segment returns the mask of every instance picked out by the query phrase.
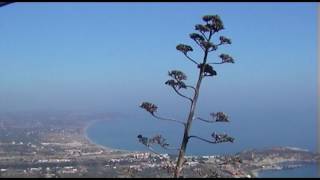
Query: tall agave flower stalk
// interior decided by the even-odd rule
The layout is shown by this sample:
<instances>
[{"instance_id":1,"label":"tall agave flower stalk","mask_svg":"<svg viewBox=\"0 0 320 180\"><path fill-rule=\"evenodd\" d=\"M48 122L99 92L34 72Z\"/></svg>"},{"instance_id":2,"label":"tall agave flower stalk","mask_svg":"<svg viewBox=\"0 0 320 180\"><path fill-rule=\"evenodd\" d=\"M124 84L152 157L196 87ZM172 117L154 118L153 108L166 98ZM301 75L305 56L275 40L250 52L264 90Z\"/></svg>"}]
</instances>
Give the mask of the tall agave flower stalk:
<instances>
[{"instance_id":1,"label":"tall agave flower stalk","mask_svg":"<svg viewBox=\"0 0 320 180\"><path fill-rule=\"evenodd\" d=\"M231 39L224 36L219 37L220 42L216 43L212 42L212 38L218 31L224 30L224 26L222 21L218 15L207 15L202 18L205 24L196 24L195 29L198 33L191 33L189 36L203 52L203 58L198 61L193 58L188 54L194 50L191 46L184 44L178 44L175 48L179 51L199 69L198 79L194 87L186 83L187 77L182 71L176 70L169 71L168 75L172 78L165 82L165 84L171 87L176 94L189 101L190 105L188 115L186 121L181 121L174 119L162 117L157 114L158 107L154 104L149 102L144 102L139 106L149 112L154 117L160 120L164 120L178 123L183 126L184 130L180 146L180 148L177 148L178 154L178 158L175 162L175 166L172 168L174 177L181 177L181 173L185 162L185 154L189 140L193 138L209 143L215 144L227 142L234 142L234 138L226 134L213 132L210 139L203 138L189 133L194 120L197 120L208 123L225 123L229 122L229 116L223 112L212 112L210 120L195 116L196 108L200 91L201 83L204 78L217 76L217 72L213 68L214 65L230 63L234 63L234 59L229 55L223 53L217 56L220 61L216 62L208 62L208 54L218 50L221 45L229 45L232 43ZM148 138L138 134L139 142L140 142L150 148L152 145L157 144L164 148L168 148L169 144L165 142L163 137L158 135L153 138ZM180 91L190 89L193 91L193 96L189 97Z\"/></svg>"}]
</instances>

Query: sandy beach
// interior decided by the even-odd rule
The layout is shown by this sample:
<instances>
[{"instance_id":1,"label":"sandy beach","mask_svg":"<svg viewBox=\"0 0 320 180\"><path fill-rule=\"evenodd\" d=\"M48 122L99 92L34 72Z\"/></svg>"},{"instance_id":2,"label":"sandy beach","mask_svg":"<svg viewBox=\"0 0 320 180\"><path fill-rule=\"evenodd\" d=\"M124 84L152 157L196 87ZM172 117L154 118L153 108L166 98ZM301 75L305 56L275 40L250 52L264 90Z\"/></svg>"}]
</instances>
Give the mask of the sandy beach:
<instances>
[{"instance_id":1,"label":"sandy beach","mask_svg":"<svg viewBox=\"0 0 320 180\"><path fill-rule=\"evenodd\" d=\"M107 147L103 145L101 145L95 142L89 137L88 133L88 129L93 125L96 123L104 121L110 121L108 120L93 120L86 123L87 124L83 127L82 132L82 134L84 137L89 143L94 145L104 150L109 152L113 152L117 151L118 152L129 153L130 151L122 149L116 149L111 147Z\"/></svg>"}]
</instances>

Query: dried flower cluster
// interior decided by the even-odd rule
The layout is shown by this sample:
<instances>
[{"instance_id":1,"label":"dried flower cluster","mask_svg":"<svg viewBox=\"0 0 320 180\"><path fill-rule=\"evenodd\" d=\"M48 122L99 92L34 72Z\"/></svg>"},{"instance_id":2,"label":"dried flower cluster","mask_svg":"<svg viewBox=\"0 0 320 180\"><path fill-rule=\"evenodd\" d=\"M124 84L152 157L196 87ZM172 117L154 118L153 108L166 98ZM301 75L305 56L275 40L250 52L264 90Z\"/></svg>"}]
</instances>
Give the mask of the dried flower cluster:
<instances>
[{"instance_id":1,"label":"dried flower cluster","mask_svg":"<svg viewBox=\"0 0 320 180\"><path fill-rule=\"evenodd\" d=\"M227 115L223 112L218 112L216 113L212 113L210 114L215 121L218 122L229 122L229 119Z\"/></svg>"},{"instance_id":2,"label":"dried flower cluster","mask_svg":"<svg viewBox=\"0 0 320 180\"><path fill-rule=\"evenodd\" d=\"M234 142L234 138L229 136L228 135L224 133L220 134L218 134L215 132L213 132L211 136L212 136L216 144L217 143L229 142L233 143Z\"/></svg>"},{"instance_id":3,"label":"dried flower cluster","mask_svg":"<svg viewBox=\"0 0 320 180\"><path fill-rule=\"evenodd\" d=\"M198 25L195 25L195 30L196 30L203 33L211 31L210 30L210 28L205 25L200 24L196 24Z\"/></svg>"},{"instance_id":4,"label":"dried flower cluster","mask_svg":"<svg viewBox=\"0 0 320 180\"><path fill-rule=\"evenodd\" d=\"M178 90L182 88L184 89L188 88L187 87L185 83L181 81L177 81L172 79L173 80L169 80L165 82L165 84L170 86Z\"/></svg>"},{"instance_id":5,"label":"dried flower cluster","mask_svg":"<svg viewBox=\"0 0 320 180\"><path fill-rule=\"evenodd\" d=\"M177 90L182 89L180 88L186 89L187 87L185 83L182 81L187 79L187 76L182 72L177 70L173 70L173 71L168 72L168 75L172 77L173 79L166 81L165 84L170 86Z\"/></svg>"},{"instance_id":6,"label":"dried flower cluster","mask_svg":"<svg viewBox=\"0 0 320 180\"><path fill-rule=\"evenodd\" d=\"M176 49L184 53L185 54L186 54L190 51L193 51L192 47L184 44L180 44L176 46Z\"/></svg>"},{"instance_id":7,"label":"dried flower cluster","mask_svg":"<svg viewBox=\"0 0 320 180\"><path fill-rule=\"evenodd\" d=\"M217 50L217 46L210 42L206 41L206 39L204 38L205 37L197 33L192 33L189 35L191 39L192 39L199 45L204 49L208 49L208 51L210 51Z\"/></svg>"},{"instance_id":8,"label":"dried flower cluster","mask_svg":"<svg viewBox=\"0 0 320 180\"><path fill-rule=\"evenodd\" d=\"M200 45L201 45L201 47L205 48L203 49L208 49L208 51L212 51L217 50L217 46L210 42L204 41L202 41Z\"/></svg>"},{"instance_id":9,"label":"dried flower cluster","mask_svg":"<svg viewBox=\"0 0 320 180\"><path fill-rule=\"evenodd\" d=\"M157 135L152 138L144 137L142 135L138 135L137 138L138 138L140 143L144 144L145 146L149 147L155 144L157 144L164 148L168 147L169 145L170 144L166 143L166 139L161 136L162 135Z\"/></svg>"},{"instance_id":10,"label":"dried flower cluster","mask_svg":"<svg viewBox=\"0 0 320 180\"><path fill-rule=\"evenodd\" d=\"M231 44L232 42L230 41L232 40L223 36L220 36L219 40L220 38L220 44Z\"/></svg>"},{"instance_id":11,"label":"dried flower cluster","mask_svg":"<svg viewBox=\"0 0 320 180\"><path fill-rule=\"evenodd\" d=\"M203 36L197 33L192 33L188 36L190 36L190 38L197 42L201 43L201 42L205 40Z\"/></svg>"},{"instance_id":12,"label":"dried flower cluster","mask_svg":"<svg viewBox=\"0 0 320 180\"><path fill-rule=\"evenodd\" d=\"M149 113L154 114L154 112L156 112L158 107L155 105L151 103L147 102L143 102L140 106L142 108L149 112Z\"/></svg>"},{"instance_id":13,"label":"dried flower cluster","mask_svg":"<svg viewBox=\"0 0 320 180\"><path fill-rule=\"evenodd\" d=\"M208 24L204 25L209 28L211 30L215 32L219 32L220 30L224 29L223 23L219 16L217 15L207 15L203 17L203 21L204 21Z\"/></svg>"},{"instance_id":14,"label":"dried flower cluster","mask_svg":"<svg viewBox=\"0 0 320 180\"><path fill-rule=\"evenodd\" d=\"M202 64L202 63L198 65L198 68L204 68L203 72L204 76L216 76L217 74L217 73L213 68L211 65L207 64Z\"/></svg>"},{"instance_id":15,"label":"dried flower cluster","mask_svg":"<svg viewBox=\"0 0 320 180\"><path fill-rule=\"evenodd\" d=\"M219 56L222 60L222 63L234 63L234 59L230 56L227 54L222 54Z\"/></svg>"},{"instance_id":16,"label":"dried flower cluster","mask_svg":"<svg viewBox=\"0 0 320 180\"><path fill-rule=\"evenodd\" d=\"M181 71L177 70L171 70L173 71L169 71L168 74L170 76L176 80L179 81L187 80L187 76Z\"/></svg>"}]
</instances>

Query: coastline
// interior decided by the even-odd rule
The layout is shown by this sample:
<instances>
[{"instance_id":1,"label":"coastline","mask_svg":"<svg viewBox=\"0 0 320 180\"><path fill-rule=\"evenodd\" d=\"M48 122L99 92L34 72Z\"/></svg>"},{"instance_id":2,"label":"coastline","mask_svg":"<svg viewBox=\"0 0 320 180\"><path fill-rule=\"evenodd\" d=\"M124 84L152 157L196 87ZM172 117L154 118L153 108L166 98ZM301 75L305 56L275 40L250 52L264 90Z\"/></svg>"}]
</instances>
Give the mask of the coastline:
<instances>
[{"instance_id":1,"label":"coastline","mask_svg":"<svg viewBox=\"0 0 320 180\"><path fill-rule=\"evenodd\" d=\"M290 168L284 168L280 166L271 167L267 168L259 168L251 170L250 172L254 177L259 178L264 178L266 177L261 177L261 175L259 175L265 171L269 171L272 172L277 171L281 171L290 169L294 170L292 169L297 169L302 168L308 166L318 164L315 162L305 162L300 164L295 165Z\"/></svg>"},{"instance_id":2,"label":"coastline","mask_svg":"<svg viewBox=\"0 0 320 180\"><path fill-rule=\"evenodd\" d=\"M132 151L122 149L118 149L110 147L105 146L97 143L95 142L90 138L89 139L88 133L88 129L94 124L98 122L107 121L111 120L109 119L106 119L102 120L91 120L86 123L82 129L82 133L81 133L82 135L89 143L102 149L109 152L116 152L129 153Z\"/></svg>"},{"instance_id":3,"label":"coastline","mask_svg":"<svg viewBox=\"0 0 320 180\"><path fill-rule=\"evenodd\" d=\"M268 171L272 170L277 171L275 170L280 170L282 169L274 168L264 168L266 169L262 168L259 168L249 171L255 176L253 177L260 178L259 174L264 171Z\"/></svg>"}]
</instances>

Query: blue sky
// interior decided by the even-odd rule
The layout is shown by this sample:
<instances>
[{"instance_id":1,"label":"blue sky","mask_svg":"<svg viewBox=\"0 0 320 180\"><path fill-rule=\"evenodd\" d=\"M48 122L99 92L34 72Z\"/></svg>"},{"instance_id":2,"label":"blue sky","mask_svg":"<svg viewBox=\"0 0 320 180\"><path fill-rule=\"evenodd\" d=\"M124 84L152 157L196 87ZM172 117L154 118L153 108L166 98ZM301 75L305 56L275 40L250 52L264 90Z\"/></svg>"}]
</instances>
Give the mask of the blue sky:
<instances>
[{"instance_id":1,"label":"blue sky","mask_svg":"<svg viewBox=\"0 0 320 180\"><path fill-rule=\"evenodd\" d=\"M146 115L137 106L144 100L156 103L159 107L159 111L166 115L184 118L188 105L168 87L164 85L169 70L178 69L184 71L188 76L188 84L194 84L197 76L197 68L175 49L177 44L184 43L192 45L196 50L191 56L201 58L201 53L189 38L188 34L194 32L194 24L202 23L201 16L209 14L218 14L224 22L225 29L217 34L231 37L233 44L221 47L216 53L211 54L209 58L213 61L218 60L219 53L227 53L233 56L237 63L215 66L219 76L206 79L202 84L197 113L207 116L210 112L219 110L228 112L232 117L249 120L237 123L259 123L271 128L276 124L282 126L290 124L294 127L291 132L308 130L316 125L316 64L317 32L316 3L15 3L0 8L0 88L0 111L41 110L77 110L123 112L140 116ZM314 128L308 138L315 136ZM303 124L304 129L298 129ZM213 39L217 43L217 36Z\"/></svg>"}]
</instances>

